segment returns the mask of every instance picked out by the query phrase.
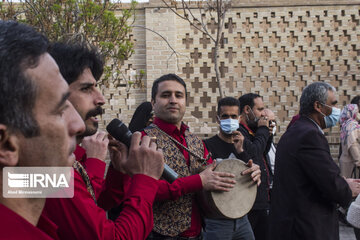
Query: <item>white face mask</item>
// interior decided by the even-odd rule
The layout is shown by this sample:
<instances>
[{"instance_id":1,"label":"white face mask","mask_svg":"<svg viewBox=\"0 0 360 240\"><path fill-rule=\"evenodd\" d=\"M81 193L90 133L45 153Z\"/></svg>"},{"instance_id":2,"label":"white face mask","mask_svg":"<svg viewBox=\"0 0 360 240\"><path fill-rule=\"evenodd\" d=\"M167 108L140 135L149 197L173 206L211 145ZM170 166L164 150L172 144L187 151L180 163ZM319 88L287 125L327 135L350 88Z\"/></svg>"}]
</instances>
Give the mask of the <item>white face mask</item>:
<instances>
[{"instance_id":1,"label":"white face mask","mask_svg":"<svg viewBox=\"0 0 360 240\"><path fill-rule=\"evenodd\" d=\"M223 132L227 134L230 134L235 131L239 128L239 120L237 119L233 119L230 118L226 119L219 120L220 122L220 127Z\"/></svg>"},{"instance_id":2,"label":"white face mask","mask_svg":"<svg viewBox=\"0 0 360 240\"><path fill-rule=\"evenodd\" d=\"M332 127L336 125L340 118L341 110L338 108L329 106L329 105L322 103L323 105L328 107L332 109L332 111L330 115L328 116L327 117L324 113L320 112L324 117L325 124L326 128L328 128Z\"/></svg>"}]
</instances>

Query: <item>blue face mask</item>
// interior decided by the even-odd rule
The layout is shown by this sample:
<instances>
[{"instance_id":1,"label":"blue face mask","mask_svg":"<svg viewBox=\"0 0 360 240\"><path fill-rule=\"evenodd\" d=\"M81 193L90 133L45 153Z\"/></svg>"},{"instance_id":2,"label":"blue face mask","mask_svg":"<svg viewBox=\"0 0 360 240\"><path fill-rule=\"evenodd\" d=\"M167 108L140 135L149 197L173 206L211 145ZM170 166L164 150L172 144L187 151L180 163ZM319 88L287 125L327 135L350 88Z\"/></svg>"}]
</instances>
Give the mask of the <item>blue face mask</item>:
<instances>
[{"instance_id":1,"label":"blue face mask","mask_svg":"<svg viewBox=\"0 0 360 240\"><path fill-rule=\"evenodd\" d=\"M322 104L330 108L332 108L332 111L330 115L328 116L327 116L321 112L322 115L324 115L324 119L326 128L328 128L332 127L336 125L340 118L341 110L338 108L329 106L325 104Z\"/></svg>"},{"instance_id":2,"label":"blue face mask","mask_svg":"<svg viewBox=\"0 0 360 240\"><path fill-rule=\"evenodd\" d=\"M227 134L230 134L235 131L239 128L239 120L237 119L233 119L230 118L226 119L220 120L220 127L223 132Z\"/></svg>"}]
</instances>

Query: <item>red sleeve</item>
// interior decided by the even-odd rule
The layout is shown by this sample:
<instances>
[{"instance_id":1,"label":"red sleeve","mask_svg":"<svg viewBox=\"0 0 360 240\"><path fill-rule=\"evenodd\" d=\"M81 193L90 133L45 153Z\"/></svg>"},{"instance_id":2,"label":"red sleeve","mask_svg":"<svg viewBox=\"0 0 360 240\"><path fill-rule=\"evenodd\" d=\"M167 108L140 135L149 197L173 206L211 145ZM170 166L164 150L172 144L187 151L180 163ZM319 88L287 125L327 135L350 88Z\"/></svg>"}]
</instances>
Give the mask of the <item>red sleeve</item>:
<instances>
[{"instance_id":1,"label":"red sleeve","mask_svg":"<svg viewBox=\"0 0 360 240\"><path fill-rule=\"evenodd\" d=\"M190 176L176 179L172 184L171 184L164 180L159 180L159 189L156 195L156 200L175 200L181 196L189 193L196 192L202 190L202 184L201 179L199 174L198 174ZM204 156L202 157L206 158L207 157L209 153L204 143ZM212 158L208 158L210 159L206 162L210 165L213 161Z\"/></svg>"},{"instance_id":2,"label":"red sleeve","mask_svg":"<svg viewBox=\"0 0 360 240\"><path fill-rule=\"evenodd\" d=\"M170 183L164 180L159 180L159 187L158 191L156 195L156 200L175 200L179 198L181 196L190 193L200 191L202 188L202 183L199 174L198 174L190 176L176 179L173 183L170 184Z\"/></svg>"},{"instance_id":3,"label":"red sleeve","mask_svg":"<svg viewBox=\"0 0 360 240\"><path fill-rule=\"evenodd\" d=\"M158 181L150 177L141 174L133 175L129 190L126 194L126 199L123 204L124 208L119 217L116 219L115 224L117 226L115 229L115 239L146 239L153 227L153 214L152 207L158 187Z\"/></svg>"},{"instance_id":4,"label":"red sleeve","mask_svg":"<svg viewBox=\"0 0 360 240\"><path fill-rule=\"evenodd\" d=\"M86 161L82 161L82 163L86 169L92 186L94 190L95 195L98 201L98 206L102 207L103 209L108 210L120 204L124 197L124 192L129 188L131 179L130 175L123 174L117 171L110 165L105 180L104 175L106 163L96 158L87 158Z\"/></svg>"},{"instance_id":5,"label":"red sleeve","mask_svg":"<svg viewBox=\"0 0 360 240\"><path fill-rule=\"evenodd\" d=\"M181 196L190 193L196 192L202 190L202 184L201 179L199 174L198 174L190 176L176 179L173 183L170 184L170 183L164 180L159 180L159 187L158 191L156 195L156 199L157 201L166 200L175 200L179 198ZM204 155L205 159L207 157L209 153L204 143L203 142L204 150ZM211 164L213 160L210 158L207 162ZM146 134L143 130L142 132L142 136L145 136Z\"/></svg>"},{"instance_id":6,"label":"red sleeve","mask_svg":"<svg viewBox=\"0 0 360 240\"><path fill-rule=\"evenodd\" d=\"M106 177L106 179L103 185L102 190L99 197L98 198L98 206L102 207L104 210L108 210L120 204L124 199L125 192L129 190L131 182L131 177L116 170L110 164Z\"/></svg>"},{"instance_id":7,"label":"red sleeve","mask_svg":"<svg viewBox=\"0 0 360 240\"><path fill-rule=\"evenodd\" d=\"M96 158L86 158L86 160L85 161L81 161L81 163L84 167L85 168L90 180L92 187L93 187L96 198L98 198L100 194L103 190L103 187L105 183L104 175L106 166L106 163Z\"/></svg>"},{"instance_id":8,"label":"red sleeve","mask_svg":"<svg viewBox=\"0 0 360 240\"><path fill-rule=\"evenodd\" d=\"M75 170L75 192L73 198L64 199L47 199L44 210L44 214L50 218L58 227L58 232L61 239L145 239L152 229L153 225L153 217L152 206L158 187L157 181L150 177L143 175L134 175L128 192L125 197L123 210L115 222L107 219L105 211L96 205L87 190L85 184L78 173Z\"/></svg>"}]
</instances>

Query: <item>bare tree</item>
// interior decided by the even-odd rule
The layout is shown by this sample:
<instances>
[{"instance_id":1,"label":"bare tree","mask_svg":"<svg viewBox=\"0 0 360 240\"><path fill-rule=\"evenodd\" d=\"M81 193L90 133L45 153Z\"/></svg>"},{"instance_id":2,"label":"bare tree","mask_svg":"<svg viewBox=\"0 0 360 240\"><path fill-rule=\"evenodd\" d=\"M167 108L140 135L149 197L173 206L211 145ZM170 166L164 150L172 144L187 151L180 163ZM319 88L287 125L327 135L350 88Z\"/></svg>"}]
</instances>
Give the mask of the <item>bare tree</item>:
<instances>
[{"instance_id":1,"label":"bare tree","mask_svg":"<svg viewBox=\"0 0 360 240\"><path fill-rule=\"evenodd\" d=\"M225 17L227 12L231 7L231 0L210 0L196 1L192 2L184 0L179 1L173 0L161 0L166 6L168 8L179 17L184 20L188 22L191 26L204 34L209 37L211 41L214 45L214 54L213 56L214 68L219 89L220 97L222 98L224 97L224 93L222 89L221 79L219 67L219 48L221 44L221 39L223 34L223 30L225 21ZM208 28L208 24L211 20L215 21L216 29L214 33L210 32Z\"/></svg>"}]
</instances>

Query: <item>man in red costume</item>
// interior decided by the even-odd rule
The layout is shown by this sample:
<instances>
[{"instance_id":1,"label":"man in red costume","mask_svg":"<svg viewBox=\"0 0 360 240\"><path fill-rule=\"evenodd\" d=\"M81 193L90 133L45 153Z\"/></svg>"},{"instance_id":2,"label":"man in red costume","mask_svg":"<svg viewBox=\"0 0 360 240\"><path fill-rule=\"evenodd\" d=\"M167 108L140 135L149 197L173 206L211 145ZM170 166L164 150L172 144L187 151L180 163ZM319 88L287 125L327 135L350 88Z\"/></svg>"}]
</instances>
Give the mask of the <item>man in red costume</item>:
<instances>
[{"instance_id":1,"label":"man in red costume","mask_svg":"<svg viewBox=\"0 0 360 240\"><path fill-rule=\"evenodd\" d=\"M74 163L75 136L85 130L83 122L68 99L69 95L69 89L68 85L61 75L57 65L52 57L47 53L48 39L28 26L14 22L0 20L0 164L1 168L0 185L3 190L3 181L4 167L17 167L48 166L69 167ZM5 198L1 190L0 199L0 239L57 239L56 225L47 218L41 214L45 204L45 198Z\"/></svg>"},{"instance_id":2,"label":"man in red costume","mask_svg":"<svg viewBox=\"0 0 360 240\"><path fill-rule=\"evenodd\" d=\"M161 77L154 81L152 89L152 103L155 116L154 122L144 130L143 136L148 135L156 138L156 144L163 150L165 161L180 177L171 184L164 180L159 180L159 187L154 205L154 228L148 239L201 239L201 219L199 207L194 198L194 193L203 189L213 191L230 191L234 184L233 174L213 171L215 167L202 140L190 132L187 126L182 121L186 108L186 84L181 78L174 74L169 74ZM256 182L260 177L259 167L254 165L249 169L243 172L243 174L250 174ZM202 166L210 164L206 169L202 171Z\"/></svg>"},{"instance_id":3,"label":"man in red costume","mask_svg":"<svg viewBox=\"0 0 360 240\"><path fill-rule=\"evenodd\" d=\"M76 150L74 198L70 199L48 199L43 213L59 226L58 232L61 239L144 239L152 229L153 223L152 206L158 187L157 179L161 176L163 168L163 155L156 147L156 143L151 143L150 138L143 138L140 145L141 133L134 133L129 153L124 145L114 140L110 142L111 148L110 154L112 163L104 181L105 161L108 144L107 133L97 132L98 122L96 116L102 113L101 107L105 102L104 98L97 88L97 82L101 77L103 69L103 62L96 50L83 44L71 44L56 43L51 46L49 51L59 65L60 71L69 85L71 94L69 99L85 122L86 128L85 132L77 138L78 145ZM123 210L115 221L108 220L105 211L120 204L122 202Z\"/></svg>"}]
</instances>

